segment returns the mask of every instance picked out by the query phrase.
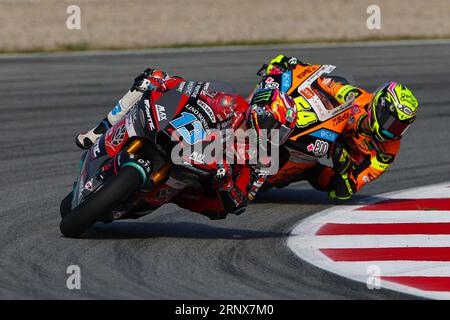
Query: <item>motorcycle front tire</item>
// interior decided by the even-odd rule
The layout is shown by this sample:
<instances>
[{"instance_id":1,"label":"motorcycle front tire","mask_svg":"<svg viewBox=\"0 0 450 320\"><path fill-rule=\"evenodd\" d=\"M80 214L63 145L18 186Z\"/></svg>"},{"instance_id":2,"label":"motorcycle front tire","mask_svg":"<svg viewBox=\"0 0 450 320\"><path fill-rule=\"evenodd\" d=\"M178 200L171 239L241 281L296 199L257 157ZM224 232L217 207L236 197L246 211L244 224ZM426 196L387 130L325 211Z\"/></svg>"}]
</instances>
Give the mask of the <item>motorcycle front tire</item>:
<instances>
[{"instance_id":1,"label":"motorcycle front tire","mask_svg":"<svg viewBox=\"0 0 450 320\"><path fill-rule=\"evenodd\" d=\"M137 169L131 166L125 166L120 171L118 175L110 179L85 201L63 216L60 225L60 232L66 237L79 237L93 225L115 209L121 202L125 200L140 188L143 181L141 174Z\"/></svg>"}]
</instances>

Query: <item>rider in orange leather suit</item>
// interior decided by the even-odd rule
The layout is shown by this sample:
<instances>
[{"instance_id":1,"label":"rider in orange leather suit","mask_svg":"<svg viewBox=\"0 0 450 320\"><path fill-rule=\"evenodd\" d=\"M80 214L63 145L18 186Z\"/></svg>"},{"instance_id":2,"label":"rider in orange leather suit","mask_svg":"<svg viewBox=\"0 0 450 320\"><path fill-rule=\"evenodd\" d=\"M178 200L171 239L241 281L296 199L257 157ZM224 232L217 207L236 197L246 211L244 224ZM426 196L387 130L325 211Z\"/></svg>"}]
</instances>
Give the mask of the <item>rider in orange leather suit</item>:
<instances>
[{"instance_id":1,"label":"rider in orange leather suit","mask_svg":"<svg viewBox=\"0 0 450 320\"><path fill-rule=\"evenodd\" d=\"M417 100L409 89L397 82L388 82L379 87L373 94L352 85L335 80L331 77L321 77L316 81L321 88L340 104L346 102L352 95L355 99L352 110L340 144L332 150L333 167L326 166L318 162L304 173L301 180L307 179L315 189L327 191L331 198L343 200L348 199L364 185L376 179L384 173L393 162L400 149L401 137L408 127L414 120L418 105ZM296 64L306 65L297 59L280 55L273 59L266 69L267 74L274 74L295 68Z\"/></svg>"}]
</instances>

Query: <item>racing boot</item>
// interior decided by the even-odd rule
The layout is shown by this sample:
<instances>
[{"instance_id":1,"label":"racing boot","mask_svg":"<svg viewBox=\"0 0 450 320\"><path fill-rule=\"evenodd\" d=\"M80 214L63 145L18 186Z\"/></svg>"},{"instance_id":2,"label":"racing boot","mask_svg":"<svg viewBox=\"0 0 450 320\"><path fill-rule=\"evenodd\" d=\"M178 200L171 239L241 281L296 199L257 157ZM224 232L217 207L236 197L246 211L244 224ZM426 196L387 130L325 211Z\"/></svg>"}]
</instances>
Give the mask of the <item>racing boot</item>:
<instances>
[{"instance_id":1,"label":"racing boot","mask_svg":"<svg viewBox=\"0 0 450 320\"><path fill-rule=\"evenodd\" d=\"M95 127L89 131L80 133L76 138L75 143L76 141L76 145L82 149L89 149L111 126L111 124L108 119L109 118L105 118Z\"/></svg>"},{"instance_id":2,"label":"racing boot","mask_svg":"<svg viewBox=\"0 0 450 320\"><path fill-rule=\"evenodd\" d=\"M140 100L143 94L141 91L131 89L127 92L118 102L115 106L103 120L95 127L89 131L80 133L76 138L76 145L83 149L88 149L113 125L121 120L131 108L133 106Z\"/></svg>"},{"instance_id":3,"label":"racing boot","mask_svg":"<svg viewBox=\"0 0 450 320\"><path fill-rule=\"evenodd\" d=\"M113 109L108 113L107 117L100 122L96 127L86 132L80 133L76 138L76 145L83 149L88 149L113 125L121 120L127 113L142 97L144 92L148 90L158 90L162 91L166 90L164 80L168 78L169 75L161 71L148 68L137 77L135 78L132 86L117 103Z\"/></svg>"}]
</instances>

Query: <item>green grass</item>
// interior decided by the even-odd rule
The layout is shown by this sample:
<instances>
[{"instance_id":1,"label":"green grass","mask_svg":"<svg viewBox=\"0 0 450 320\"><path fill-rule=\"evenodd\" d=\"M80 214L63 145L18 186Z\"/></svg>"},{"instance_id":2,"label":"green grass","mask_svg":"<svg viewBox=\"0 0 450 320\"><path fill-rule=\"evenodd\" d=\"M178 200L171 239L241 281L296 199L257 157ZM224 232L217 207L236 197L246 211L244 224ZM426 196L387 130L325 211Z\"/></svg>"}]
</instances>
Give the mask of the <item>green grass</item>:
<instances>
[{"instance_id":1,"label":"green grass","mask_svg":"<svg viewBox=\"0 0 450 320\"><path fill-rule=\"evenodd\" d=\"M320 39L311 39L299 41L297 40L275 39L270 40L228 41L200 42L196 42L178 43L159 46L125 47L100 47L83 42L65 45L50 49L42 48L37 48L22 50L0 50L0 53L28 53L51 52L89 51L92 50L101 51L130 50L166 48L185 48L206 47L229 46L258 46L277 45L308 44L326 43L331 44L336 43L348 43L372 41L387 41L410 40L433 40L450 39L450 35L448 36L440 36L436 37L428 36L401 36L381 37L377 36L354 38Z\"/></svg>"}]
</instances>

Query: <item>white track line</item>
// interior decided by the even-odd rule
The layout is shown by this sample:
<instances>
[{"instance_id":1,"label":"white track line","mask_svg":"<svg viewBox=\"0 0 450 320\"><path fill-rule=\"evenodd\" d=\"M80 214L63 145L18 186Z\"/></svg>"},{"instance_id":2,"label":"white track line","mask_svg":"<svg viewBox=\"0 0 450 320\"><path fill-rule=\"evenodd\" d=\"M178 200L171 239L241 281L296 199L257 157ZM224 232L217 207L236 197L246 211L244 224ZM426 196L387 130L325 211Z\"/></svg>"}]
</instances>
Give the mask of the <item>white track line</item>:
<instances>
[{"instance_id":1,"label":"white track line","mask_svg":"<svg viewBox=\"0 0 450 320\"><path fill-rule=\"evenodd\" d=\"M366 211L360 210L362 211L352 211L342 212L338 215L325 219L315 220L319 223L349 223L353 224L366 223L374 224L381 223L433 223L444 222L442 223L450 222L450 211Z\"/></svg>"},{"instance_id":2,"label":"white track line","mask_svg":"<svg viewBox=\"0 0 450 320\"><path fill-rule=\"evenodd\" d=\"M26 53L8 54L0 54L0 59L50 57L78 57L101 56L145 55L160 54L185 53L222 52L259 51L268 51L286 49L311 49L334 48L352 48L375 47L415 46L436 45L450 45L450 39L432 39L428 40L406 40L384 41L351 42L347 43L316 43L294 44L264 45L249 45L201 47L175 48L159 48L147 49L125 50L102 50L58 52Z\"/></svg>"},{"instance_id":3,"label":"white track line","mask_svg":"<svg viewBox=\"0 0 450 320\"><path fill-rule=\"evenodd\" d=\"M450 277L450 262L437 262L409 261L406 265L404 261L371 261L369 262L337 262L338 267L342 269L351 270L356 275L367 277L369 267L375 266L379 268L381 276L426 276L430 277L435 276L441 276Z\"/></svg>"},{"instance_id":4,"label":"white track line","mask_svg":"<svg viewBox=\"0 0 450 320\"><path fill-rule=\"evenodd\" d=\"M377 267L380 271L380 276L401 276L444 277L450 277L450 262L418 261L404 261L399 260L385 261L369 261L335 262L319 250L323 248L359 248L363 247L374 248L403 247L445 247L450 246L450 237L446 235L377 235L319 236L315 234L325 223L350 223L354 224L363 223L416 223L449 222L449 211L410 211L406 212L392 211L354 211L356 208L385 199L445 198L450 198L450 182L434 185L397 191L366 199L365 203L359 203L355 205L332 207L309 217L301 221L293 229L286 245L298 256L304 260L318 267L349 279L366 283L372 274L368 271L368 267ZM389 281L381 280L381 287L419 296L438 299L450 299L450 292L426 291L416 288Z\"/></svg>"},{"instance_id":5,"label":"white track line","mask_svg":"<svg viewBox=\"0 0 450 320\"><path fill-rule=\"evenodd\" d=\"M337 248L396 248L419 247L450 247L450 235L362 235L314 236L306 236L298 235L292 237L294 242L293 247L300 249L301 248L310 248L321 249L326 248L330 249Z\"/></svg>"}]
</instances>

